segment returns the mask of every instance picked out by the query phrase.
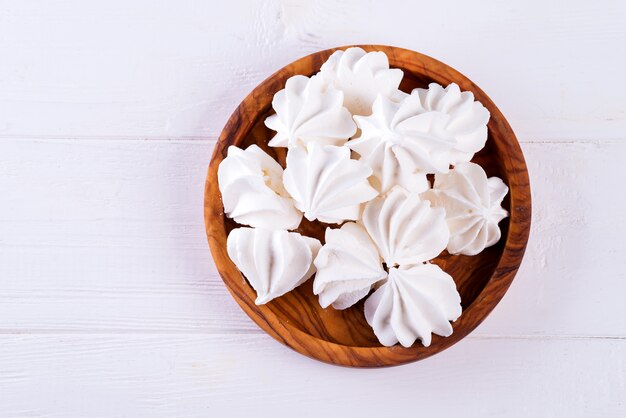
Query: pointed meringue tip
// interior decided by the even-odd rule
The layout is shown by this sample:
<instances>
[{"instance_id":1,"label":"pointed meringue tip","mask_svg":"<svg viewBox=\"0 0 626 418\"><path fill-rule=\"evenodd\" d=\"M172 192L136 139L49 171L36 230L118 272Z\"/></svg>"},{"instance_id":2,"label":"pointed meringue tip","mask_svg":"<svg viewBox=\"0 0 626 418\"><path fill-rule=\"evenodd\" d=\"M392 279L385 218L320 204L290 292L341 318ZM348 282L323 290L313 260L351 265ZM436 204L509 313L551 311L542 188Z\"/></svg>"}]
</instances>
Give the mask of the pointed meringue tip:
<instances>
[{"instance_id":1,"label":"pointed meringue tip","mask_svg":"<svg viewBox=\"0 0 626 418\"><path fill-rule=\"evenodd\" d=\"M274 298L269 295L264 295L262 296L258 296L255 300L255 304L258 306L263 305L274 299Z\"/></svg>"},{"instance_id":2,"label":"pointed meringue tip","mask_svg":"<svg viewBox=\"0 0 626 418\"><path fill-rule=\"evenodd\" d=\"M321 295L319 298L319 302L320 306L324 309L328 308L331 304L330 301L324 300L323 299Z\"/></svg>"}]
</instances>

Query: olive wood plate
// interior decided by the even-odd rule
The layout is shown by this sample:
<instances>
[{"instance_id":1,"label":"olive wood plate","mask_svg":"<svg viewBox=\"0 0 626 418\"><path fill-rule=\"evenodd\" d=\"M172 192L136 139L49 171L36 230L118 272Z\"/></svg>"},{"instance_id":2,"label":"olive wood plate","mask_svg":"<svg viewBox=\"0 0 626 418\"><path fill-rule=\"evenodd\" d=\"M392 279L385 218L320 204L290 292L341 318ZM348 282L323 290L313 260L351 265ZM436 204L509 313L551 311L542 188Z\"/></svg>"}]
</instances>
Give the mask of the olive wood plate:
<instances>
[{"instance_id":1,"label":"olive wood plate","mask_svg":"<svg viewBox=\"0 0 626 418\"><path fill-rule=\"evenodd\" d=\"M262 306L255 305L255 292L227 255L226 244L228 232L239 225L225 217L217 179L218 166L226 155L228 146L233 145L243 148L255 143L285 166L286 149L269 147L267 143L274 133L264 126L264 119L272 113L271 102L275 93L284 88L287 78L297 74L312 76L333 52L347 47L329 49L306 56L284 67L264 81L249 94L232 114L215 145L205 184L204 211L206 230L211 251L219 273L232 296L251 319L276 340L309 357L329 363L357 367L374 367L398 365L423 359L450 347L466 336L482 322L505 294L521 263L528 239L531 219L530 186L524 157L512 129L496 106L482 90L461 73L434 59L413 51L389 46L358 45L367 51L383 51L388 55L390 66L404 70L404 77L400 87L405 92L435 82L445 86L455 81L462 90L470 91L491 112L486 147L472 159L485 169L488 175L501 177L511 190L502 204L511 214L501 222L502 236L500 242L476 256L452 256L445 252L434 261L453 277L461 296L463 313L453 324L454 334L445 338L434 335L430 347L423 347L419 341L407 349L399 345L388 347L382 346L365 320L362 301L347 310L322 309L312 291L312 279L291 292ZM324 241L325 224L303 220L298 232Z\"/></svg>"}]
</instances>

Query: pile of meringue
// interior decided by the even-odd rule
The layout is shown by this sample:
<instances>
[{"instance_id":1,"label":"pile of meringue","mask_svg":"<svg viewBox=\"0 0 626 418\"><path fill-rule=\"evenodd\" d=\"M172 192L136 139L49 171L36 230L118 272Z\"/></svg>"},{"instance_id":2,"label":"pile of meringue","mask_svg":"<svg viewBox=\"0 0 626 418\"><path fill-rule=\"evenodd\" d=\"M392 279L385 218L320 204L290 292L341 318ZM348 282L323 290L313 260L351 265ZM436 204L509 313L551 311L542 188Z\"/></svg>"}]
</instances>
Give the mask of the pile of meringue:
<instances>
[{"instance_id":1,"label":"pile of meringue","mask_svg":"<svg viewBox=\"0 0 626 418\"><path fill-rule=\"evenodd\" d=\"M469 161L486 143L489 111L468 92L462 92L455 83L445 87L431 83L428 89L415 89L409 94L398 90L403 74L401 70L390 68L386 54L352 48L333 53L317 74L309 78L298 74L287 80L285 88L274 95L272 105L275 113L265 120L266 126L276 132L268 146L287 148L286 169L255 144L244 150L232 145L217 172L226 216L245 226L231 230L227 242L228 255L257 293L256 304L264 304L290 291L314 276L313 290L323 308L347 309L365 297L365 317L381 344L411 346L418 338L424 346L430 346L432 333L446 337L453 333L452 323L461 315L461 299L452 277L431 261L445 249L451 254L475 255L499 241L501 234L498 223L509 214L500 206L509 189L499 177L488 178L482 167ZM327 224L324 243L296 232L303 218ZM434 174L432 187L426 175Z\"/></svg>"}]
</instances>

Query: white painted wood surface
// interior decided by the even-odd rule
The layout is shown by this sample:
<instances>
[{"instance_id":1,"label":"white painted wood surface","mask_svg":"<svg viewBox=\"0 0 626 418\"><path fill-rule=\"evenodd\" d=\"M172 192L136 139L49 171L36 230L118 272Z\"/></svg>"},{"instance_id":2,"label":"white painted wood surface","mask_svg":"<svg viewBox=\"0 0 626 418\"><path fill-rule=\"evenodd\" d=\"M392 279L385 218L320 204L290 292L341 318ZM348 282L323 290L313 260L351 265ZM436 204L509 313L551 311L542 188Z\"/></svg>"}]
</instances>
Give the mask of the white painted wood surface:
<instances>
[{"instance_id":1,"label":"white painted wood surface","mask_svg":"<svg viewBox=\"0 0 626 418\"><path fill-rule=\"evenodd\" d=\"M7 416L165 416L337 416L424 413L446 416L580 417L587 416L626 416L626 220L625 169L626 147L626 3L614 1L436 2L293 1L165 2L110 0L106 2L0 1L0 416ZM211 260L204 234L202 214L203 180L213 144L231 110L257 83L286 63L302 55L335 45L370 42L396 45L424 52L448 63L472 78L494 99L517 132L529 165L534 199L533 228L525 262L507 295L489 318L472 335L444 353L419 363L385 370L353 370L323 365L292 352L267 337L243 314L225 290Z\"/></svg>"}]
</instances>

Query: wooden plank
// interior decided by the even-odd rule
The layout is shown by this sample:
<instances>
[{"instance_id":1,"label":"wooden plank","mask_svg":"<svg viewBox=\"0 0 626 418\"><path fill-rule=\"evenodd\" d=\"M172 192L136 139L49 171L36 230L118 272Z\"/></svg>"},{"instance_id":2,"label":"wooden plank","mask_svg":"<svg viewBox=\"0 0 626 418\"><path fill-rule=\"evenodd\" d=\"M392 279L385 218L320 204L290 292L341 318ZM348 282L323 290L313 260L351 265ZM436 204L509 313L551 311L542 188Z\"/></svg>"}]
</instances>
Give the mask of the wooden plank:
<instances>
[{"instance_id":1,"label":"wooden plank","mask_svg":"<svg viewBox=\"0 0 626 418\"><path fill-rule=\"evenodd\" d=\"M347 369L315 362L285 348L264 335L55 335L43 336L5 335L0 337L0 408L4 416L16 417L31 416L142 416L185 417L270 415L291 418L296 410L301 417L350 416L366 409L368 416L407 416L409 411L442 416L484 417L489 416L524 417L622 417L626 401L626 340L535 340L467 339L443 353L421 362L394 368L370 370Z\"/></svg>"},{"instance_id":2,"label":"wooden plank","mask_svg":"<svg viewBox=\"0 0 626 418\"><path fill-rule=\"evenodd\" d=\"M0 189L5 191L0 209L0 275L3 290L0 294L0 330L28 329L46 332L53 330L97 330L106 332L140 330L232 332L256 328L238 308L222 284L211 261L203 227L202 198L205 172L211 149L209 144L132 141L77 141L45 142L17 141L0 144Z\"/></svg>"},{"instance_id":3,"label":"wooden plank","mask_svg":"<svg viewBox=\"0 0 626 418\"><path fill-rule=\"evenodd\" d=\"M363 6L361 1L323 2L241 0L219 4L189 0L166 2L112 0L90 4L76 0L54 1L0 2L0 134L4 137L63 137L216 138L231 111L253 87L277 69L303 55L338 45L375 42L413 49L442 60L469 76L493 98L522 139L621 139L626 127L623 99L626 95L626 84L618 82L626 71L626 56L620 52L626 40L626 3L609 0L554 2L535 0L523 2L400 2L394 7L380 1Z\"/></svg>"},{"instance_id":4,"label":"wooden plank","mask_svg":"<svg viewBox=\"0 0 626 418\"><path fill-rule=\"evenodd\" d=\"M527 159L533 197L533 216L531 234L526 255L518 276L494 313L479 330L487 334L503 332L507 328L515 334L624 336L626 331L622 298L625 280L626 262L626 243L622 237L626 235L626 195L615 191L622 190L626 172L620 161L626 156L626 146L622 143L587 142L583 143L564 142L557 144L542 143L522 144Z\"/></svg>"},{"instance_id":5,"label":"wooden plank","mask_svg":"<svg viewBox=\"0 0 626 418\"><path fill-rule=\"evenodd\" d=\"M202 214L203 181L211 149L211 143L151 141L21 141L0 141L0 188L3 192L0 208L0 330L7 332L200 332L204 333L259 332L229 296L215 270L206 244ZM475 335L523 335L626 336L622 299L626 291L624 276L626 245L624 241L626 196L619 192L607 197L607 191L620 191L626 170L621 163L626 156L626 143L619 142L523 143L530 171L534 208L533 228L525 262L507 295Z\"/></svg>"}]
</instances>

